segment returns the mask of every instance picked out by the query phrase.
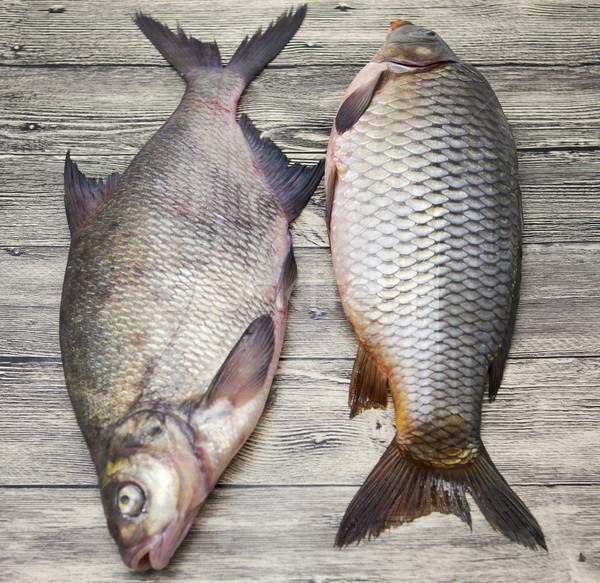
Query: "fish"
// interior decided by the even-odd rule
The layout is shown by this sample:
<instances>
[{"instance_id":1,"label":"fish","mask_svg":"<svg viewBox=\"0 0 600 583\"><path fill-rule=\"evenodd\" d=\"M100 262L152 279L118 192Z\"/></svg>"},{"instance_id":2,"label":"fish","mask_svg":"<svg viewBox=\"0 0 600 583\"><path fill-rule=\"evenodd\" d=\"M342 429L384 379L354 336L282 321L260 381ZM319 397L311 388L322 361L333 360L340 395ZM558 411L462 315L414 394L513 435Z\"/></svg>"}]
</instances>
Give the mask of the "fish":
<instances>
[{"instance_id":1,"label":"fish","mask_svg":"<svg viewBox=\"0 0 600 583\"><path fill-rule=\"evenodd\" d=\"M245 114L236 120L237 103L245 88L283 48L299 28L307 11L304 4L282 14L276 21L243 40L225 67L216 42L204 42L168 27L140 11L134 18L139 28L184 79L187 87L178 107L122 172L101 180L86 178L67 153L65 164L65 203L71 238L60 307L60 343L65 379L73 408L96 469L107 524L126 565L138 571L166 567L225 468L252 432L267 404L283 341L288 302L297 275L289 224L305 206L323 175L324 160L312 166L293 164L270 139L262 136Z\"/></svg>"},{"instance_id":2,"label":"fish","mask_svg":"<svg viewBox=\"0 0 600 583\"><path fill-rule=\"evenodd\" d=\"M472 526L467 491L492 527L527 548L547 548L540 525L497 470L481 441L481 412L485 391L493 401L500 386L516 321L522 261L522 204L518 181L517 152L511 130L492 88L475 68L461 60L435 32L403 20L392 21L383 46L353 80L337 112L329 140L325 171L326 215L333 266L345 314L358 338L358 349L350 380L349 401L351 418L366 408L387 408L389 391L395 408L395 436L346 509L336 536L336 546L343 547L435 511L455 515Z\"/></svg>"}]
</instances>

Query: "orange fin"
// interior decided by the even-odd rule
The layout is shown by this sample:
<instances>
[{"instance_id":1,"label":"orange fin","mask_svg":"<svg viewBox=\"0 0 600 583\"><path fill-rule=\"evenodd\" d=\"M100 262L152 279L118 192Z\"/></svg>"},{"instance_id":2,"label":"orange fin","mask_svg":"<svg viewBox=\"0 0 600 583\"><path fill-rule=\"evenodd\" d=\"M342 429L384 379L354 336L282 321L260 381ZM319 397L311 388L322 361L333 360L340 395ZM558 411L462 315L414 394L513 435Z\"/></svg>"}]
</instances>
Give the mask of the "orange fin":
<instances>
[{"instance_id":1,"label":"orange fin","mask_svg":"<svg viewBox=\"0 0 600 583\"><path fill-rule=\"evenodd\" d=\"M382 372L370 354L362 344L359 344L357 355L355 360L351 378L349 395L350 417L354 417L364 409L373 408L386 408L388 401L388 379L385 373Z\"/></svg>"},{"instance_id":2,"label":"orange fin","mask_svg":"<svg viewBox=\"0 0 600 583\"><path fill-rule=\"evenodd\" d=\"M75 233L88 224L91 215L101 202L110 196L115 189L119 179L119 174L111 174L106 181L91 179L87 179L70 157L70 152L67 152L64 169L65 203L67 218L71 234Z\"/></svg>"},{"instance_id":3,"label":"orange fin","mask_svg":"<svg viewBox=\"0 0 600 583\"><path fill-rule=\"evenodd\" d=\"M471 526L470 509L465 495L467 491L472 495L485 517L492 526L512 540L533 549L539 546L546 549L544 537L539 524L501 476L482 446L478 457L471 463L444 470L422 465L413 459L393 441L348 506L337 533L335 544L342 547L366 538L376 537L388 528L408 522L435 511L447 514L454 514Z\"/></svg>"}]
</instances>

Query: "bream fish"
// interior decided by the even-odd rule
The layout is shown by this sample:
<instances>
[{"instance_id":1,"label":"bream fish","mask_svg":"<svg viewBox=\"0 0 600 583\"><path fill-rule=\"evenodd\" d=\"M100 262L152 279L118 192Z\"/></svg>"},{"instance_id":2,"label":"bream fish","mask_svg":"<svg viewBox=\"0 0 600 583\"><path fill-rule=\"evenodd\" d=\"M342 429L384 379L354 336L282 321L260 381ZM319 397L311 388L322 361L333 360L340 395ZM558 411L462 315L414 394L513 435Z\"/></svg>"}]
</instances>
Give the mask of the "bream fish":
<instances>
[{"instance_id":1,"label":"bream fish","mask_svg":"<svg viewBox=\"0 0 600 583\"><path fill-rule=\"evenodd\" d=\"M501 382L515 322L520 282L522 217L515 142L496 96L481 74L458 58L437 34L404 21L393 21L383 46L352 82L336 116L325 163L327 216L333 262L344 310L360 341L350 386L351 417L367 407L386 407L389 386L395 408L396 436L349 505L339 528L335 544L344 546L434 511L453 513L471 525L466 492L470 493L491 525L511 539L529 547L545 547L544 535L535 519L501 476L484 448L480 436L482 402L487 384L490 399L494 399Z\"/></svg>"},{"instance_id":2,"label":"bream fish","mask_svg":"<svg viewBox=\"0 0 600 583\"><path fill-rule=\"evenodd\" d=\"M126 564L137 570L164 568L190 528L196 514L227 465L251 433L265 406L282 346L288 301L296 275L288 223L302 210L323 174L323 162L311 167L291 163L270 140L262 138L245 115L236 121L237 101L250 81L279 53L301 25L306 9L303 5L242 42L225 68L216 43L205 43L170 29L142 13L134 18L141 30L186 80L186 90L179 107L135 157L126 170L103 181L87 180L67 155L65 169L66 209L72 238L63 291L60 324L60 339L66 382L76 415L96 467L108 525Z\"/></svg>"}]
</instances>

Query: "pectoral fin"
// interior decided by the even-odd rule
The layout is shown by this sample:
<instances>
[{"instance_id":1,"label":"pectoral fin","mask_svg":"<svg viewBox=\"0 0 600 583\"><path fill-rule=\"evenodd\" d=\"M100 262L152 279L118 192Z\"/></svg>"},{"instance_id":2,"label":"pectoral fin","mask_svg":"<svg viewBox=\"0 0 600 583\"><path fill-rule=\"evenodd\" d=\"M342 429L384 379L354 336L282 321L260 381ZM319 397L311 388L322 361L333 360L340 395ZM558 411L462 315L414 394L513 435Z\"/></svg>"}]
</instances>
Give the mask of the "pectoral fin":
<instances>
[{"instance_id":1,"label":"pectoral fin","mask_svg":"<svg viewBox=\"0 0 600 583\"><path fill-rule=\"evenodd\" d=\"M385 66L380 66L375 69L367 73L364 80L362 80L352 93L345 98L338 111L335 120L335 128L340 135L350 129L359 119L368 107L372 99L374 93L384 73L388 68Z\"/></svg>"},{"instance_id":2,"label":"pectoral fin","mask_svg":"<svg viewBox=\"0 0 600 583\"><path fill-rule=\"evenodd\" d=\"M242 405L252 399L265 384L269 367L273 357L274 349L274 324L270 314L258 318L251 323L232 350L220 369L215 376L202 402L209 404L219 399L227 399L237 406Z\"/></svg>"}]
</instances>

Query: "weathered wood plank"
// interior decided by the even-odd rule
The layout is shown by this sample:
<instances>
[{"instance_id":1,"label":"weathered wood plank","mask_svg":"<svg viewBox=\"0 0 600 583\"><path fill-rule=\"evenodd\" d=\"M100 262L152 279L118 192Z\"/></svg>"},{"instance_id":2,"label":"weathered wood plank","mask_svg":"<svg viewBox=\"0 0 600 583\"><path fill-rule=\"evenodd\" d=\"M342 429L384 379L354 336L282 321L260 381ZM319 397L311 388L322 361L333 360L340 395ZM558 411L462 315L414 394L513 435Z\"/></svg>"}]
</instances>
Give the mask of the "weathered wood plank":
<instances>
[{"instance_id":1,"label":"weathered wood plank","mask_svg":"<svg viewBox=\"0 0 600 583\"><path fill-rule=\"evenodd\" d=\"M390 0L354 0L344 3L328 0L310 0L308 15L303 27L276 62L280 65L303 63L332 64L361 64L379 48L390 21L401 18L433 28L462 56L474 62L500 64L511 62L550 64L599 62L600 58L597 22L600 17L600 8L586 0L572 0L568 3L543 0L502 0L491 3L479 3L450 0L425 4L416 0L402 2L401 6ZM6 42L0 58L0 64L20 65L95 64L161 64L160 58L131 21L130 15L141 8L174 27L179 21L187 32L205 40L217 39L227 57L231 55L242 38L279 15L292 4L291 0L261 0L260 4L239 0L220 2L216 11L211 3L179 1L147 1L142 7L137 0L117 2L65 0L60 4L64 11L52 12L49 5L33 2L5 1L0 16Z\"/></svg>"},{"instance_id":2,"label":"weathered wood plank","mask_svg":"<svg viewBox=\"0 0 600 583\"><path fill-rule=\"evenodd\" d=\"M493 533L477 509L473 509L474 533L454 517L431 515L357 548L334 552L331 543L346 505L391 438L394 429L391 411L369 411L352 420L347 419L347 385L357 342L341 311L324 230L322 185L293 227L300 277L293 296L283 357L275 380L278 395L251 438L228 469L168 570L141 575L144 580L293 582L392 581L586 582L600 580L600 470L598 454L600 293L599 248L600 136L600 6L584 0L500 0L484 3L371 0L310 0L308 16L297 36L246 92L240 107L295 160L314 161L324 154L331 122L347 84L380 45L390 20L403 17L436 29L462 57L479 66L497 92L513 128L519 149L526 224L523 294L511 355L497 403L484 404L483 438L495 462L540 521L549 542L549 553L532 553ZM138 8L206 40L216 38L226 59L244 36L288 9L293 0L190 2L186 0L68 0L52 2L6 0L0 4L0 469L0 582L140 581L122 565L106 528L91 463L64 387L58 348L58 307L69 238L62 203L62 164L67 147L89 176L102 176L122 168L173 111L183 91L183 83L130 20Z\"/></svg>"},{"instance_id":3,"label":"weathered wood plank","mask_svg":"<svg viewBox=\"0 0 600 583\"><path fill-rule=\"evenodd\" d=\"M525 246L522 290L516 330L511 351L512 357L600 356L598 333L600 329L600 275L597 258L600 248L597 244L543 245L529 244ZM7 274L0 303L0 328L12 332L0 336L0 356L58 357L58 312L63 275L67 257L67 248L52 247L48 248L11 247L0 250L0 273ZM283 350L283 357L306 358L354 357L356 340L343 315L328 250L316 248L295 248L299 270L299 279L291 301L286 340Z\"/></svg>"},{"instance_id":4,"label":"weathered wood plank","mask_svg":"<svg viewBox=\"0 0 600 583\"><path fill-rule=\"evenodd\" d=\"M280 362L274 384L276 392L275 402L265 413L256 431L223 476L220 483L236 485L359 485L378 460L394 435L393 411L370 411L352 420L348 419L347 393L352 363L350 359L299 360L285 359ZM600 381L597 374L600 358L583 359L560 358L510 360L497 402L484 404L483 437L491 456L511 485L600 484L600 476L594 444L598 419ZM66 485L91 486L96 483L96 476L82 437L77 427L64 384L60 362L17 362L0 364L0 398L3 414L0 418L0 486Z\"/></svg>"},{"instance_id":5,"label":"weathered wood plank","mask_svg":"<svg viewBox=\"0 0 600 583\"><path fill-rule=\"evenodd\" d=\"M533 152L525 151L520 154L520 179L523 195L525 219L524 239L526 243L600 243L600 207L597 203L600 186L600 157L597 152L575 152L563 151ZM69 245L69 235L63 203L63 154L48 156L34 154L26 156L10 155L0 157L0 162L5 168L0 203L3 220L1 242L5 247ZM324 218L324 188L321 184L309 204L293 224L294 242L297 247L321 247L329 245ZM132 157L127 155L114 155L93 157L93 154L77 155L71 152L81 168L89 177L100 177L124 169Z\"/></svg>"},{"instance_id":6,"label":"weathered wood plank","mask_svg":"<svg viewBox=\"0 0 600 583\"><path fill-rule=\"evenodd\" d=\"M184 90L184 84L175 71L167 67L135 68L93 67L89 68L48 69L9 68L3 69L3 79L8 88L0 102L0 152L21 154L39 153L61 155L70 147L76 158L84 156L95 157L111 154L135 154L176 108ZM550 69L515 67L479 67L496 92L511 125L519 148L600 148L600 137L590 119L600 119L600 105L598 99L600 64L578 69L578 76L567 65ZM347 86L360 67L339 67L327 69L314 66L291 69L267 69L250 85L240 105L240 111L248 114L259 128L280 145L289 156L298 160L316 159L324 154L333 119Z\"/></svg>"},{"instance_id":7,"label":"weathered wood plank","mask_svg":"<svg viewBox=\"0 0 600 583\"><path fill-rule=\"evenodd\" d=\"M135 574L122 565L115 545L107 531L97 491L93 489L2 489L2 520L7 526L0 531L0 581L63 583L67 581L113 582L166 581L197 582L240 581L249 582L330 583L355 582L368 583L441 581L466 583L520 581L554 583L597 581L600 570L600 549L593 543L600 537L599 502L596 486L560 486L555 488L525 487L517 489L541 524L547 537L549 552L534 552L514 544L491 530L477 509L473 509L473 533L454 516L430 515L388 533L376 540L339 551L332 546L338 523L354 491L354 487L218 488L208 500L167 571Z\"/></svg>"}]
</instances>

